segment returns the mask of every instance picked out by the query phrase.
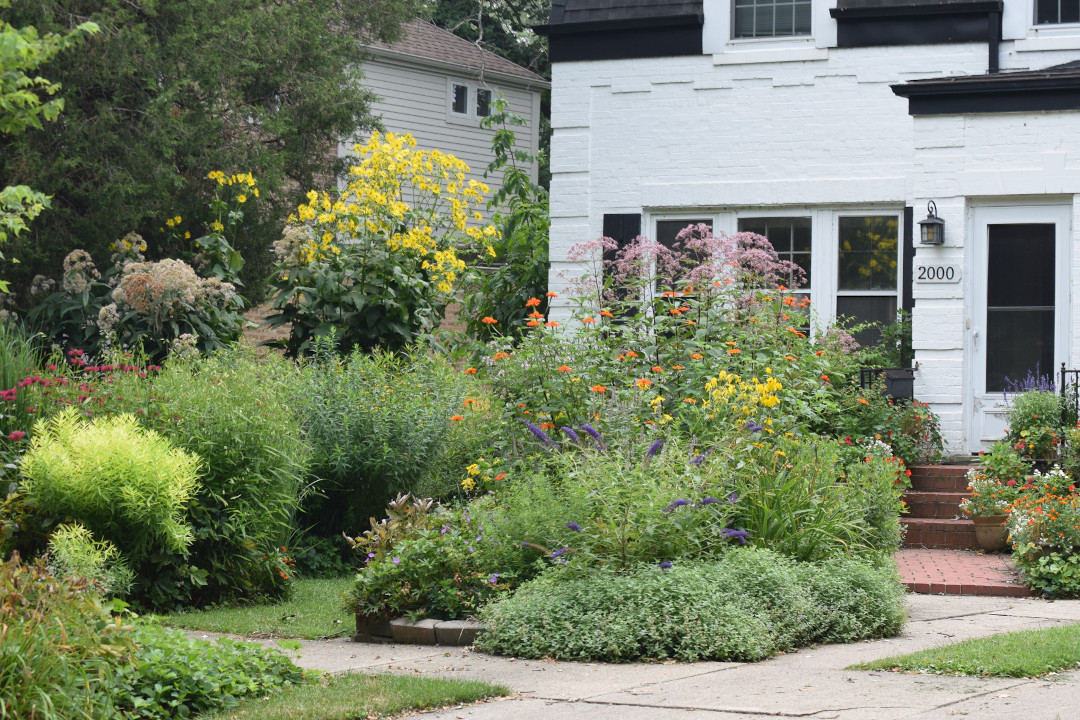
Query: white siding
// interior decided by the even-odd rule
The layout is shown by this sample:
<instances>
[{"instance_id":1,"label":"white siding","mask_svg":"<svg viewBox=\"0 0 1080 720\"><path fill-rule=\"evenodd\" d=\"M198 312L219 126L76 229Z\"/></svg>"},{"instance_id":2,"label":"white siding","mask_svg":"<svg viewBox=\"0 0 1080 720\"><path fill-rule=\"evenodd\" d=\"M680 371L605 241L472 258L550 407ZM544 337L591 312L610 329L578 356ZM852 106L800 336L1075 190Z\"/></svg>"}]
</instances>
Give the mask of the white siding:
<instances>
[{"instance_id":1,"label":"white siding","mask_svg":"<svg viewBox=\"0 0 1080 720\"><path fill-rule=\"evenodd\" d=\"M472 89L479 85L477 78L466 70L456 74L406 64L398 60L375 57L363 65L363 86L379 96L372 109L381 119L386 131L396 133L411 133L420 149L433 149L452 154L470 166L469 177L488 184L494 190L501 182L501 173L484 179L485 168L492 161L491 142L495 131L481 128L479 118L453 116L450 111L450 82L466 83ZM510 111L523 117L530 123L525 127L515 127L518 148L536 154L538 146L539 93L490 80L484 87L492 89L493 99L500 93L507 99ZM339 153L348 154L355 143L364 141L367 135L351 138L340 146ZM530 170L534 180L536 176L536 164L532 162ZM475 104L475 96L470 91L470 104Z\"/></svg>"}]
</instances>

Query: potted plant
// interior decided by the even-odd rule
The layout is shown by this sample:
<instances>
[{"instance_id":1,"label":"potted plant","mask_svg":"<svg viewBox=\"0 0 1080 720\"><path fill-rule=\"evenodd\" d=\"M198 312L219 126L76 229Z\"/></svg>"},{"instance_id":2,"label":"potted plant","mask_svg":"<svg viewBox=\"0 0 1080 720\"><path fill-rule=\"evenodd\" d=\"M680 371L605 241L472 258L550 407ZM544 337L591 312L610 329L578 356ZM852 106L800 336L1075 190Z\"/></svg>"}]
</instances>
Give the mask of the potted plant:
<instances>
[{"instance_id":1,"label":"potted plant","mask_svg":"<svg viewBox=\"0 0 1080 720\"><path fill-rule=\"evenodd\" d=\"M1019 496L1027 482L1027 477L1031 469L1028 460L1019 454L1006 439L995 443L982 457L980 466L969 471L967 475L969 496L960 503L960 510L975 523L977 541L984 550L997 551L1005 549L1007 542L1006 520L1013 503Z\"/></svg>"}]
</instances>

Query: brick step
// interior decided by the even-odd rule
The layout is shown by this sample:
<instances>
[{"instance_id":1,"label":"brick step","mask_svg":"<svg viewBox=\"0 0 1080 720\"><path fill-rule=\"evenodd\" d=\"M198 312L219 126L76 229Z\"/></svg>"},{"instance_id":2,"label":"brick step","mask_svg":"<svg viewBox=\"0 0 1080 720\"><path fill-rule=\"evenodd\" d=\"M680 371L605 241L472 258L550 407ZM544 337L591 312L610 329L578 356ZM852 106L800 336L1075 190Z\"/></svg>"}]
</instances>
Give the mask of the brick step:
<instances>
[{"instance_id":1,"label":"brick step","mask_svg":"<svg viewBox=\"0 0 1080 720\"><path fill-rule=\"evenodd\" d=\"M1023 584L1008 554L989 554L958 550L930 549L902 549L895 554L899 574L904 584L914 593L961 595L980 595L1010 597L1029 597L1033 594Z\"/></svg>"},{"instance_id":2,"label":"brick step","mask_svg":"<svg viewBox=\"0 0 1080 720\"><path fill-rule=\"evenodd\" d=\"M962 514L959 508L959 503L968 496L966 492L942 492L908 491L903 496L909 510L908 518L916 518L954 519Z\"/></svg>"},{"instance_id":3,"label":"brick step","mask_svg":"<svg viewBox=\"0 0 1080 720\"><path fill-rule=\"evenodd\" d=\"M914 466L910 468L911 472L910 480L912 489L916 491L939 492L966 492L967 486L966 472L974 466L970 465L933 465L931 466Z\"/></svg>"},{"instance_id":4,"label":"brick step","mask_svg":"<svg viewBox=\"0 0 1080 720\"><path fill-rule=\"evenodd\" d=\"M968 519L959 520L930 518L916 518L906 517L901 519L901 523L906 527L904 546L910 548L971 549L978 549L975 533L974 524Z\"/></svg>"}]
</instances>

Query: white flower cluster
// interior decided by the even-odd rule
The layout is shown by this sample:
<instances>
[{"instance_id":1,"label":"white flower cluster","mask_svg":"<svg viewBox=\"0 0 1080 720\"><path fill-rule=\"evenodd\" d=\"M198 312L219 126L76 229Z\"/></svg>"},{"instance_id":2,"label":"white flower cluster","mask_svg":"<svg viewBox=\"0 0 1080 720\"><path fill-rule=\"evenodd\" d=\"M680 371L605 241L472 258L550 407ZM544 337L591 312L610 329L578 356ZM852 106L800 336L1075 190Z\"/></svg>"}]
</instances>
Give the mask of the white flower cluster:
<instances>
[{"instance_id":1,"label":"white flower cluster","mask_svg":"<svg viewBox=\"0 0 1080 720\"><path fill-rule=\"evenodd\" d=\"M72 295L77 295L87 290L92 282L100 279L100 274L97 270L89 253L81 249L76 249L69 253L65 258L63 262L64 273L63 278L63 290Z\"/></svg>"}]
</instances>

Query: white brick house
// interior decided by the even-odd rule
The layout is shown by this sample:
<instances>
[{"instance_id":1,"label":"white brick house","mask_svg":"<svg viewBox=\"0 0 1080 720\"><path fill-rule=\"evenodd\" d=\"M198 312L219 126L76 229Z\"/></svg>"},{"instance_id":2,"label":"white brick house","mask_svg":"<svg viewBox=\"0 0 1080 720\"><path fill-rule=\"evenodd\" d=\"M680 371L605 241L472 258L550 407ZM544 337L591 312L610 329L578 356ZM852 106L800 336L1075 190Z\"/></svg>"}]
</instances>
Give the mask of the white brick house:
<instances>
[{"instance_id":1,"label":"white brick house","mask_svg":"<svg viewBox=\"0 0 1080 720\"><path fill-rule=\"evenodd\" d=\"M1080 64L1080 0L652 0L554 0L550 25L552 85L551 287L558 292L570 267L565 257L571 245L606 234L623 242L640 233L660 240L691 220L710 222L716 231L754 230L768 235L781 254L809 269L811 299L821 321L840 315L888 320L899 306L913 310L916 396L939 413L950 452L973 452L1000 435L1003 377L1021 377L1038 362L1043 373L1080 365ZM945 224L943 245L921 245L919 229L931 200Z\"/></svg>"}]
</instances>

